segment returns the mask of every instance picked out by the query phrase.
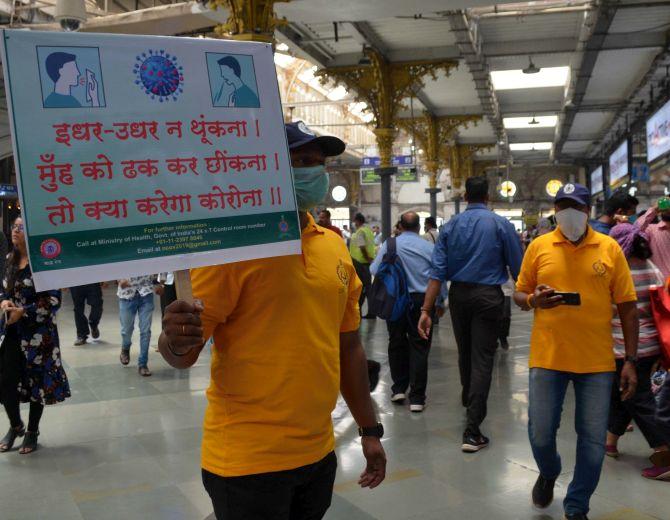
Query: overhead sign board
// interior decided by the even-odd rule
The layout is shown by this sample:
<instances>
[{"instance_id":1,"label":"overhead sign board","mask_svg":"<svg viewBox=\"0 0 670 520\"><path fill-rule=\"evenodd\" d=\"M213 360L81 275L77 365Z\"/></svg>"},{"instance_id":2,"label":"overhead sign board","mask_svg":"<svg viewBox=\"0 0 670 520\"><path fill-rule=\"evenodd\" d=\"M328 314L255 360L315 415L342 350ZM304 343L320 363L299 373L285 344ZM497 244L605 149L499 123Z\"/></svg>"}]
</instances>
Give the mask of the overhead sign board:
<instances>
[{"instance_id":1,"label":"overhead sign board","mask_svg":"<svg viewBox=\"0 0 670 520\"><path fill-rule=\"evenodd\" d=\"M377 174L375 168L361 168L360 171L361 184L366 185L372 185L381 183L381 176Z\"/></svg>"},{"instance_id":2,"label":"overhead sign board","mask_svg":"<svg viewBox=\"0 0 670 520\"><path fill-rule=\"evenodd\" d=\"M392 161L392 166L403 166L410 165L414 164L414 159L412 155L402 155L400 156L393 156ZM363 168L380 167L381 165L381 161L380 157L363 157L361 165Z\"/></svg>"},{"instance_id":3,"label":"overhead sign board","mask_svg":"<svg viewBox=\"0 0 670 520\"><path fill-rule=\"evenodd\" d=\"M11 199L18 197L18 188L14 185L10 185L0 184L0 198L4 198Z\"/></svg>"},{"instance_id":4,"label":"overhead sign board","mask_svg":"<svg viewBox=\"0 0 670 520\"><path fill-rule=\"evenodd\" d=\"M630 173L629 168L629 145L628 140L626 140L609 156L609 166L610 186L614 186L623 178Z\"/></svg>"},{"instance_id":5,"label":"overhead sign board","mask_svg":"<svg viewBox=\"0 0 670 520\"><path fill-rule=\"evenodd\" d=\"M414 166L408 166L406 167L398 167L398 171L395 177L396 182L405 183L414 183L419 181L418 169Z\"/></svg>"},{"instance_id":6,"label":"overhead sign board","mask_svg":"<svg viewBox=\"0 0 670 520\"><path fill-rule=\"evenodd\" d=\"M604 167L600 166L594 170L590 175L591 190L591 194L594 195L603 191L604 189L603 172L603 168Z\"/></svg>"},{"instance_id":7,"label":"overhead sign board","mask_svg":"<svg viewBox=\"0 0 670 520\"><path fill-rule=\"evenodd\" d=\"M670 151L670 100L666 104L647 120L646 127L647 155L647 161L651 162Z\"/></svg>"}]
</instances>

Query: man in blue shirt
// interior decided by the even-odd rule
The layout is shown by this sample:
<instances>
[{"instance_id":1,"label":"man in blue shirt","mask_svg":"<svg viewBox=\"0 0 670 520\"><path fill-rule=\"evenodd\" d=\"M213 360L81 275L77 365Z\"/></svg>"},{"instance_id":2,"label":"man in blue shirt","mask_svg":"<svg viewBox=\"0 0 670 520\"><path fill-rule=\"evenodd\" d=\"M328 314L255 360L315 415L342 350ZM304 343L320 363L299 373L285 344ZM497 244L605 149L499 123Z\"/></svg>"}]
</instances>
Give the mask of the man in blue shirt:
<instances>
[{"instance_id":1,"label":"man in blue shirt","mask_svg":"<svg viewBox=\"0 0 670 520\"><path fill-rule=\"evenodd\" d=\"M434 245L420 237L420 216L414 212L407 212L401 216L399 224L402 232L396 239L396 250L404 268L413 305L409 311L409 315L395 322L387 321L389 336L389 361L393 383L391 401L397 404L403 404L409 387L410 411L417 413L423 412L425 406L428 368L428 357L431 345L432 328L425 339L418 335L418 323L431 271L431 261ZM384 242L370 268L371 274L376 274L387 250L387 242Z\"/></svg>"},{"instance_id":2,"label":"man in blue shirt","mask_svg":"<svg viewBox=\"0 0 670 520\"><path fill-rule=\"evenodd\" d=\"M617 190L612 195L605 203L605 214L596 220L592 220L588 223L594 230L603 234L608 235L613 227L617 223L617 219L631 217L636 215L637 207L639 203L638 199L624 190ZM631 222L632 220L626 220Z\"/></svg>"},{"instance_id":3,"label":"man in blue shirt","mask_svg":"<svg viewBox=\"0 0 670 520\"><path fill-rule=\"evenodd\" d=\"M430 336L433 308L443 280L451 281L449 296L451 318L459 354L459 365L462 388L462 403L467 409L467 425L463 435L462 449L466 452L475 452L489 445L489 439L481 434L480 426L487 414L487 401L490 387L499 323L503 315L504 297L500 286L508 280L508 267L514 281L518 277L523 255L521 243L513 225L504 218L487 209L489 184L485 177L473 177L466 181L466 199L468 203L466 211L452 218L440 233L432 258L432 270L419 324L419 332L424 339Z\"/></svg>"}]
</instances>

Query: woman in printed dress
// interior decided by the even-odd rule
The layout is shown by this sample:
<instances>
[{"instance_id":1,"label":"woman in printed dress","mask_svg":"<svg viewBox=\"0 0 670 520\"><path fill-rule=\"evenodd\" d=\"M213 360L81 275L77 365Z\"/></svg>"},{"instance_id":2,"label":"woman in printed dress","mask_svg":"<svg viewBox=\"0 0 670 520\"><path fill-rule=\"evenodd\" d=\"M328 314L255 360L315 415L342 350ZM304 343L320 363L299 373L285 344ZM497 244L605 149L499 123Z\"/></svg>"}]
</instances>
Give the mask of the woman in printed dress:
<instances>
[{"instance_id":1,"label":"woman in printed dress","mask_svg":"<svg viewBox=\"0 0 670 520\"><path fill-rule=\"evenodd\" d=\"M36 451L40 420L45 406L63 401L71 395L67 378L61 362L58 334L55 317L61 303L61 291L36 292L34 286L28 261L23 222L21 218L17 218L12 227L12 241L14 249L8 257L0 300L0 307L6 316L3 320L4 338L0 347L0 397L10 422L10 428L7 434L0 442L0 452L10 451L17 438L25 436L19 453L26 454ZM30 402L29 419L27 431L20 414L20 402Z\"/></svg>"}]
</instances>

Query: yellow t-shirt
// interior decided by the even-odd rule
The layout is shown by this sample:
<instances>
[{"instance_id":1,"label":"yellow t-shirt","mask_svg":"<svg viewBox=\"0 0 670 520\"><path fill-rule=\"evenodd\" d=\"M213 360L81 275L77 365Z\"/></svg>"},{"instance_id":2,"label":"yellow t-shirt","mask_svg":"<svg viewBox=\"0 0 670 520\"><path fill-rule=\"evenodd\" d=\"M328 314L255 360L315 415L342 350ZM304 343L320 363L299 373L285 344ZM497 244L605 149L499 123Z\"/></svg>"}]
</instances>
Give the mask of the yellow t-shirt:
<instances>
[{"instance_id":1,"label":"yellow t-shirt","mask_svg":"<svg viewBox=\"0 0 670 520\"><path fill-rule=\"evenodd\" d=\"M361 286L343 240L336 235L316 225L311 217L302 234L303 254L256 260L191 270L194 297L202 300L205 309L202 315L205 339L214 335L210 385L207 392L208 404L205 415L202 449L202 468L221 476L239 476L292 469L320 461L335 447L331 414L338 398L340 378L340 333L358 330L360 320L358 302Z\"/></svg>"},{"instance_id":2,"label":"yellow t-shirt","mask_svg":"<svg viewBox=\"0 0 670 520\"><path fill-rule=\"evenodd\" d=\"M576 246L567 240L558 229L533 241L526 252L517 284L517 291L532 293L538 285L544 284L562 292L579 292L581 297L581 306L561 306L551 309L536 309L530 348L530 367L577 373L590 373L615 371L611 322L612 316L612 304L637 301L636 293L628 264L620 247L614 240L589 228L588 233L583 242Z\"/></svg>"}]
</instances>

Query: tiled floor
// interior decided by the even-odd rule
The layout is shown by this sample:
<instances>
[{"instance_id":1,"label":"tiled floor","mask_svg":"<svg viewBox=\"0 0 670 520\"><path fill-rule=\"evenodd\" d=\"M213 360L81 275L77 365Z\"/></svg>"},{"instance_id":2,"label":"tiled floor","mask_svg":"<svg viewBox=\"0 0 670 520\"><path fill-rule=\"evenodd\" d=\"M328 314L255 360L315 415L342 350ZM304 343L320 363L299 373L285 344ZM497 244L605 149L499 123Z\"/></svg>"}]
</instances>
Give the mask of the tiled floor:
<instances>
[{"instance_id":1,"label":"tiled floor","mask_svg":"<svg viewBox=\"0 0 670 520\"><path fill-rule=\"evenodd\" d=\"M42 425L41 450L28 457L16 453L0 454L0 520L76 520L134 519L202 520L211 514L211 505L200 483L199 441L209 375L208 356L203 355L197 365L184 373L169 368L152 349L149 362L155 376L142 380L133 366L123 367L118 363L119 333L116 298L110 291L106 296L101 342L73 348L74 328L69 294L59 317L64 359L73 391L73 399L46 410ZM407 409L389 404L389 378L385 352L386 330L383 321L364 321L361 333L370 356L383 362L382 380L374 396L387 432L384 442L389 461L388 481L374 491L358 489L355 482L364 464L354 422L341 404L334 414L338 443L339 469L334 498L327 520L460 519L474 520L521 519L546 520L563 518L559 499L546 512L539 513L530 506L529 493L537 474L526 435L528 386L527 367L530 315L515 314L510 351L497 356L488 417L482 430L493 439L490 448L476 455L462 454L459 447L464 418L461 406L456 353L448 320L443 320L436 335L430 362L429 405L423 415L411 415ZM650 452L638 431L625 436L619 447L625 455L617 461L606 459L602 480L592 502L592 520L670 519L670 483L650 482L638 476ZM571 393L566 404L559 444L566 472L560 477L557 493L560 499L571 476L575 447ZM1 414L0 432L5 433L8 420ZM160 327L157 311L153 325L156 338Z\"/></svg>"}]
</instances>

